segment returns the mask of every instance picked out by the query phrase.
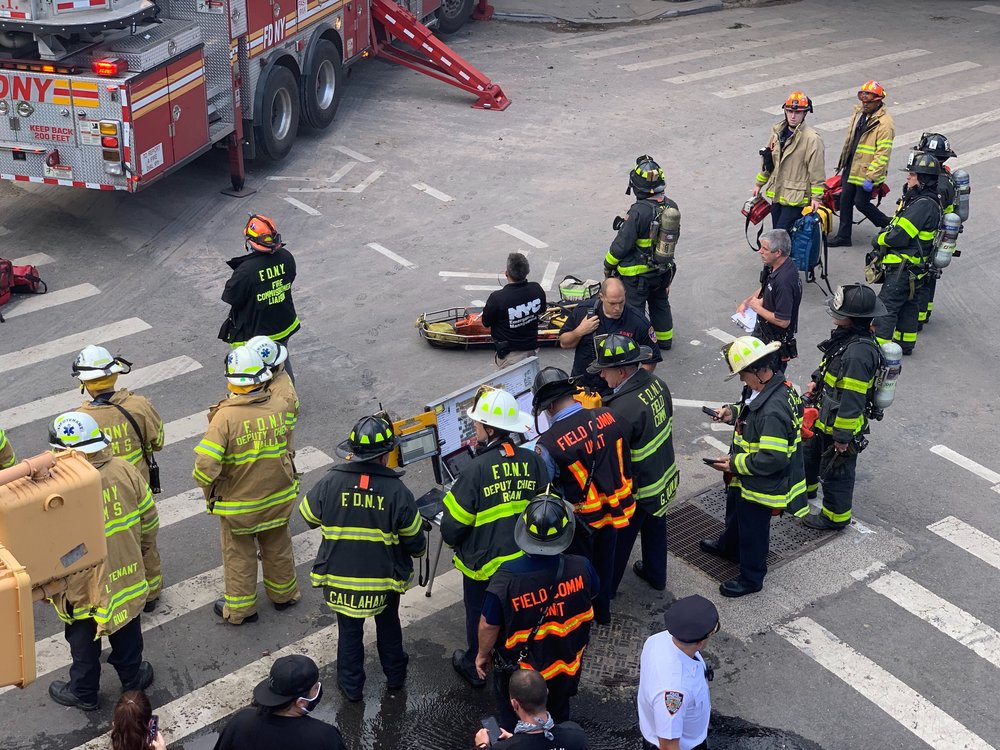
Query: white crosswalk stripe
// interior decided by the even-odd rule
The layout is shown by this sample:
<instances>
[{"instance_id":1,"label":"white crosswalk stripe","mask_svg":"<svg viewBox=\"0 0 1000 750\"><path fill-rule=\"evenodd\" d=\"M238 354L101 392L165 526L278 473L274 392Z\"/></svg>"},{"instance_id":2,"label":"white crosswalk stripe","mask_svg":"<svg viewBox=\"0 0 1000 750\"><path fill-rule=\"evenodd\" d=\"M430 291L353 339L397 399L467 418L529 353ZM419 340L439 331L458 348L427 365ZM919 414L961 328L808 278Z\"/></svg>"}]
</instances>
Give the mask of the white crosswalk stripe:
<instances>
[{"instance_id":1,"label":"white crosswalk stripe","mask_svg":"<svg viewBox=\"0 0 1000 750\"><path fill-rule=\"evenodd\" d=\"M953 516L949 516L928 526L928 530L966 551L1000 571L1000 542L981 531Z\"/></svg>"},{"instance_id":2,"label":"white crosswalk stripe","mask_svg":"<svg viewBox=\"0 0 1000 750\"><path fill-rule=\"evenodd\" d=\"M83 401L79 388L71 390L0 411L0 422L7 430L71 410L80 405ZM200 369L202 365L191 358L182 355L159 363L134 370L130 373L121 375L118 382L120 386L135 390Z\"/></svg>"},{"instance_id":3,"label":"white crosswalk stripe","mask_svg":"<svg viewBox=\"0 0 1000 750\"><path fill-rule=\"evenodd\" d=\"M44 294L21 297L17 303L13 305L9 311L4 311L4 316L7 320L60 305L81 300L100 294L100 290L89 282L48 292Z\"/></svg>"},{"instance_id":4,"label":"white crosswalk stripe","mask_svg":"<svg viewBox=\"0 0 1000 750\"><path fill-rule=\"evenodd\" d=\"M677 84L683 84L726 76L748 70L765 70L770 66L849 48L858 45L876 44L882 40L874 38L859 38L840 41L819 47L802 50L793 50L774 57L753 59L725 66L672 77L663 80L668 83Z\"/></svg>"},{"instance_id":5,"label":"white crosswalk stripe","mask_svg":"<svg viewBox=\"0 0 1000 750\"><path fill-rule=\"evenodd\" d=\"M52 358L71 354L75 355L81 349L89 344L102 344L152 328L149 324L138 318L133 317L120 321L66 336L19 350L16 357L7 356L0 360L0 373L12 371L16 369L48 360Z\"/></svg>"},{"instance_id":6,"label":"white crosswalk stripe","mask_svg":"<svg viewBox=\"0 0 1000 750\"><path fill-rule=\"evenodd\" d=\"M981 67L978 63L967 61L955 63L880 81L891 96L898 87L919 83L938 78L947 77L970 70ZM812 97L814 106L819 106L847 99L857 99L858 85L850 87ZM767 114L782 115L782 109L780 105L763 109Z\"/></svg>"},{"instance_id":7,"label":"white crosswalk stripe","mask_svg":"<svg viewBox=\"0 0 1000 750\"><path fill-rule=\"evenodd\" d=\"M947 134L953 142L953 133L990 123L1000 121L1000 109L994 109L989 111L953 120L942 124L932 125L916 130L897 135L895 139L895 145L899 146L917 143L924 132L935 132Z\"/></svg>"},{"instance_id":8,"label":"white crosswalk stripe","mask_svg":"<svg viewBox=\"0 0 1000 750\"><path fill-rule=\"evenodd\" d=\"M737 43L725 46L676 54L669 57L661 58L618 66L623 70L632 72L702 59L710 57L716 57L725 54L779 44L789 41L798 41L807 36L816 36L834 33L834 29L808 29L763 40L756 40ZM717 36L729 29L718 32L703 34L696 38L700 41L713 36ZM595 57L601 53L589 53Z\"/></svg>"},{"instance_id":9,"label":"white crosswalk stripe","mask_svg":"<svg viewBox=\"0 0 1000 750\"><path fill-rule=\"evenodd\" d=\"M12 265L32 265L39 266L49 264L55 262L55 259L44 253L40 252L12 259Z\"/></svg>"},{"instance_id":10,"label":"white crosswalk stripe","mask_svg":"<svg viewBox=\"0 0 1000 750\"><path fill-rule=\"evenodd\" d=\"M1000 15L1000 6L994 5L985 5L972 8L971 10L996 15Z\"/></svg>"},{"instance_id":11,"label":"white crosswalk stripe","mask_svg":"<svg viewBox=\"0 0 1000 750\"><path fill-rule=\"evenodd\" d=\"M699 25L699 20L695 16L671 21L668 25L657 24L645 25L617 31L603 31L571 35L566 38L540 44L519 45L517 48L533 47L537 46L548 49L555 49L586 44L597 41L603 42L607 40L632 38L649 34L658 34L660 43L663 43L664 34L679 29L694 25ZM753 13L751 9L740 13Z\"/></svg>"},{"instance_id":12,"label":"white crosswalk stripe","mask_svg":"<svg viewBox=\"0 0 1000 750\"><path fill-rule=\"evenodd\" d=\"M203 435L208 424L207 409L183 418L169 422L164 424L164 445L167 446L184 440Z\"/></svg>"},{"instance_id":13,"label":"white crosswalk stripe","mask_svg":"<svg viewBox=\"0 0 1000 750\"><path fill-rule=\"evenodd\" d=\"M973 150L959 155L955 160L953 169L964 168L996 158L1000 155L1000 142L992 145Z\"/></svg>"},{"instance_id":14,"label":"white crosswalk stripe","mask_svg":"<svg viewBox=\"0 0 1000 750\"><path fill-rule=\"evenodd\" d=\"M793 75L775 78L717 92L713 92L715 96L722 98L731 98L760 92L791 85L798 85L805 81L809 81L836 76L859 69L870 71L880 65L903 61L930 54L930 51L922 49L911 49L870 58L856 60L836 66L829 66L810 71L806 71Z\"/></svg>"}]
</instances>

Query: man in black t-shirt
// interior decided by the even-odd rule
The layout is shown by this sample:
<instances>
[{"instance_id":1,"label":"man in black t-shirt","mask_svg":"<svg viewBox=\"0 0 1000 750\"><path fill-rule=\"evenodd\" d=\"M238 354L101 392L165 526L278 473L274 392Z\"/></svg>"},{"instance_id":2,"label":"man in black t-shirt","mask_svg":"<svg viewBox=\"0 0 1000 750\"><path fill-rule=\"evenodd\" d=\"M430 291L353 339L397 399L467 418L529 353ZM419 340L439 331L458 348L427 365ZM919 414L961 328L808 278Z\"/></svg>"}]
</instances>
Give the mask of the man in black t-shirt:
<instances>
[{"instance_id":1,"label":"man in black t-shirt","mask_svg":"<svg viewBox=\"0 0 1000 750\"><path fill-rule=\"evenodd\" d=\"M570 721L555 724L546 706L548 692L545 679L534 669L521 669L509 678L510 703L518 719L516 728L513 734L501 728L496 750L589 750L587 739L582 729L577 723ZM475 742L477 750L487 750L491 747L488 732L485 728L476 733Z\"/></svg>"},{"instance_id":2,"label":"man in black t-shirt","mask_svg":"<svg viewBox=\"0 0 1000 750\"><path fill-rule=\"evenodd\" d=\"M496 348L495 360L498 368L502 369L538 353L538 322L548 307L545 292L538 283L526 281L530 268L527 258L522 253L512 253L508 256L505 276L508 282L503 288L490 294L482 313L482 324L490 329Z\"/></svg>"},{"instance_id":3,"label":"man in black t-shirt","mask_svg":"<svg viewBox=\"0 0 1000 750\"><path fill-rule=\"evenodd\" d=\"M559 335L559 346L564 349L575 349L574 363L571 374L575 381L603 395L610 395L611 390L598 374L588 373L587 368L597 358L593 340L596 335L616 333L632 338L637 344L649 347L653 354L642 366L651 373L662 358L651 323L642 312L626 303L625 287L619 278L611 277L604 280L597 298L580 303L571 312Z\"/></svg>"},{"instance_id":4,"label":"man in black t-shirt","mask_svg":"<svg viewBox=\"0 0 1000 750\"><path fill-rule=\"evenodd\" d=\"M320 703L322 691L318 667L311 658L301 655L291 655L278 658L271 667L269 677L258 684L253 691L253 706L235 714L224 729L213 750L286 750L290 748L323 748L327 750L346 750L341 734L337 728L307 715Z\"/></svg>"},{"instance_id":5,"label":"man in black t-shirt","mask_svg":"<svg viewBox=\"0 0 1000 750\"><path fill-rule=\"evenodd\" d=\"M737 313L743 313L748 308L755 310L757 321L752 335L765 343L776 341L783 345L779 352L782 361L786 362L797 357L795 338L802 292L802 285L798 267L790 257L791 243L789 233L783 229L774 229L761 234L759 254L764 267L761 274L761 284L756 292L744 300L737 308Z\"/></svg>"}]
</instances>

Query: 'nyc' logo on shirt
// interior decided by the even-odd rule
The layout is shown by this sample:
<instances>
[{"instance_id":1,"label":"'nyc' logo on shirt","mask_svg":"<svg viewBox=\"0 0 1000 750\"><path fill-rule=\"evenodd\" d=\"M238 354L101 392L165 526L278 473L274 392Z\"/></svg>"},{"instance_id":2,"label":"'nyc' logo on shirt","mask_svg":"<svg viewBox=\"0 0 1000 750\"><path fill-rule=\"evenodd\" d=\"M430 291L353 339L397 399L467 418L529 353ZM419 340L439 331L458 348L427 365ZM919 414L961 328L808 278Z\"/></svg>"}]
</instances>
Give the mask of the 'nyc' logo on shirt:
<instances>
[{"instance_id":1,"label":"'nyc' logo on shirt","mask_svg":"<svg viewBox=\"0 0 1000 750\"><path fill-rule=\"evenodd\" d=\"M508 307L508 313L510 322L524 318L539 312L541 307L541 300L535 299L530 302L521 304L514 307Z\"/></svg>"}]
</instances>

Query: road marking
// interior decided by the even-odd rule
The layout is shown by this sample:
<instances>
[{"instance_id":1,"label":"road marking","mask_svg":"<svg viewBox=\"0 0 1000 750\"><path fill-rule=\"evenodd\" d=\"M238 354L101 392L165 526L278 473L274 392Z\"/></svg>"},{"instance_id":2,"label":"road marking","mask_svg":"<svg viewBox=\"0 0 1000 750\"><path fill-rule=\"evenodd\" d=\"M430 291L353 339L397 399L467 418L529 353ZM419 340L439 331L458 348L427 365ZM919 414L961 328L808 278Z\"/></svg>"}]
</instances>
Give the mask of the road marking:
<instances>
[{"instance_id":1,"label":"road marking","mask_svg":"<svg viewBox=\"0 0 1000 750\"><path fill-rule=\"evenodd\" d=\"M34 253L28 255L13 259L12 262L13 265L32 265L39 266L55 262L55 259L44 253Z\"/></svg>"},{"instance_id":2,"label":"road marking","mask_svg":"<svg viewBox=\"0 0 1000 750\"><path fill-rule=\"evenodd\" d=\"M187 439L199 436L204 434L208 425L208 408L180 419L169 422L164 425L164 446L177 443Z\"/></svg>"},{"instance_id":3,"label":"road marking","mask_svg":"<svg viewBox=\"0 0 1000 750\"><path fill-rule=\"evenodd\" d=\"M703 435L698 438L710 446L715 448L721 452L728 453L730 449L730 446L714 437L709 435Z\"/></svg>"},{"instance_id":4,"label":"road marking","mask_svg":"<svg viewBox=\"0 0 1000 750\"><path fill-rule=\"evenodd\" d=\"M852 571L850 575L857 581L863 581L866 579L887 569L885 564L882 562L875 562L865 568Z\"/></svg>"},{"instance_id":5,"label":"road marking","mask_svg":"<svg viewBox=\"0 0 1000 750\"><path fill-rule=\"evenodd\" d=\"M1000 633L977 618L933 593L902 574L893 571L868 583L868 587L877 592L971 650L996 667L1000 667Z\"/></svg>"},{"instance_id":6,"label":"road marking","mask_svg":"<svg viewBox=\"0 0 1000 750\"><path fill-rule=\"evenodd\" d=\"M541 280L540 285L546 292L551 290L559 264L558 262L550 261L547 264Z\"/></svg>"},{"instance_id":7,"label":"road marking","mask_svg":"<svg viewBox=\"0 0 1000 750\"><path fill-rule=\"evenodd\" d=\"M281 198L291 205L299 209L312 216L319 216L322 214L318 210L290 196L281 196Z\"/></svg>"},{"instance_id":8,"label":"road marking","mask_svg":"<svg viewBox=\"0 0 1000 750\"><path fill-rule=\"evenodd\" d=\"M66 336L22 349L14 356L9 354L0 360L0 373L14 370L25 366L42 362L55 357L76 353L89 344L99 344L134 334L152 328L149 324L138 318L131 318Z\"/></svg>"},{"instance_id":9,"label":"road marking","mask_svg":"<svg viewBox=\"0 0 1000 750\"><path fill-rule=\"evenodd\" d=\"M938 67L882 81L883 85L891 92L897 87L948 76L980 67L980 64L968 61L964 61L941 67ZM856 100L858 86L819 95L812 100L814 106L826 104L846 99ZM783 112L781 105L762 110L768 113L780 116Z\"/></svg>"},{"instance_id":10,"label":"road marking","mask_svg":"<svg viewBox=\"0 0 1000 750\"><path fill-rule=\"evenodd\" d=\"M476 299L470 301L470 306L475 307L484 307L485 305L485 301Z\"/></svg>"},{"instance_id":11,"label":"road marking","mask_svg":"<svg viewBox=\"0 0 1000 750\"><path fill-rule=\"evenodd\" d=\"M1000 15L1000 6L989 5L975 7L970 10L996 15Z\"/></svg>"},{"instance_id":12,"label":"road marking","mask_svg":"<svg viewBox=\"0 0 1000 750\"><path fill-rule=\"evenodd\" d=\"M787 624L778 626L776 630L790 643L870 701L935 750L952 750L957 747L966 750L994 750L991 746L923 696L839 639L833 634L808 617L800 617Z\"/></svg>"},{"instance_id":13,"label":"road marking","mask_svg":"<svg viewBox=\"0 0 1000 750\"><path fill-rule=\"evenodd\" d=\"M417 265L403 258L397 254L377 243L372 242L367 244L368 247L380 253L394 262L409 269L416 269Z\"/></svg>"},{"instance_id":14,"label":"road marking","mask_svg":"<svg viewBox=\"0 0 1000 750\"><path fill-rule=\"evenodd\" d=\"M349 162L336 171L330 178L307 177L299 176L270 176L266 179L273 181L291 181L306 182L329 183L337 183L349 172L356 166L356 162Z\"/></svg>"},{"instance_id":15,"label":"road marking","mask_svg":"<svg viewBox=\"0 0 1000 750\"><path fill-rule=\"evenodd\" d=\"M903 104L894 104L892 108L893 117L903 114L954 101L962 100L1000 89L1000 80L994 80L963 89L946 92L942 92L935 96L927 97ZM839 131L849 126L852 116L849 116L817 124L812 127L825 131Z\"/></svg>"},{"instance_id":16,"label":"road marking","mask_svg":"<svg viewBox=\"0 0 1000 750\"><path fill-rule=\"evenodd\" d=\"M928 127L896 136L895 143L899 145L917 143L924 132L949 133L948 138L953 140L951 134L952 132L970 128L1000 120L1000 108L958 119L945 123Z\"/></svg>"},{"instance_id":17,"label":"road marking","mask_svg":"<svg viewBox=\"0 0 1000 750\"><path fill-rule=\"evenodd\" d=\"M496 273L474 272L462 272L440 271L439 276L447 278L460 278L483 279L488 279L499 280L500 274Z\"/></svg>"},{"instance_id":18,"label":"road marking","mask_svg":"<svg viewBox=\"0 0 1000 750\"><path fill-rule=\"evenodd\" d=\"M663 38L664 31L677 29L703 22L694 17L685 19L673 20L667 26L663 24L651 24L618 31L598 32L582 34L573 34L570 38L546 43L539 45L534 44L522 45L522 48L539 46L543 48L553 49L584 44L594 41L604 41L610 39L630 38L655 32L660 35L659 44L668 44L673 38ZM745 14L753 11L743 10Z\"/></svg>"},{"instance_id":19,"label":"road marking","mask_svg":"<svg viewBox=\"0 0 1000 750\"><path fill-rule=\"evenodd\" d=\"M415 183L411 186L443 202L449 202L455 199L451 196L423 183Z\"/></svg>"},{"instance_id":20,"label":"road marking","mask_svg":"<svg viewBox=\"0 0 1000 750\"><path fill-rule=\"evenodd\" d=\"M350 188L330 187L300 188L288 188L288 192L295 193L361 193L375 181L384 174L384 170L375 170L370 175L355 186Z\"/></svg>"},{"instance_id":21,"label":"road marking","mask_svg":"<svg viewBox=\"0 0 1000 750\"><path fill-rule=\"evenodd\" d=\"M548 247L548 244L530 235L507 224L496 225L495 228L508 234L535 248L541 249Z\"/></svg>"},{"instance_id":22,"label":"road marking","mask_svg":"<svg viewBox=\"0 0 1000 750\"><path fill-rule=\"evenodd\" d=\"M7 320L23 315L83 299L100 294L100 289L88 283L74 286L24 298L20 301L8 312L4 311L4 316Z\"/></svg>"},{"instance_id":23,"label":"road marking","mask_svg":"<svg viewBox=\"0 0 1000 750\"><path fill-rule=\"evenodd\" d=\"M321 669L335 661L338 641L338 626L334 623L268 655L192 691L157 709L165 741L170 743L187 736L227 717L248 704L252 686L267 678L272 664L279 657L296 654L304 654L312 658ZM401 598L399 610L401 624L405 628L462 600L461 573L454 568L436 578L433 598L427 599L416 589ZM79 746L76 750L105 750L111 745L109 732ZM365 642L370 646L375 640L374 628L368 627Z\"/></svg>"},{"instance_id":24,"label":"road marking","mask_svg":"<svg viewBox=\"0 0 1000 750\"><path fill-rule=\"evenodd\" d=\"M861 44L877 44L880 40L873 38L862 38L845 40L814 48L791 51L771 58L758 58L720 67L672 77L663 81L674 84L683 84L721 77L731 74L753 69L765 70L770 66L809 57L815 56Z\"/></svg>"},{"instance_id":25,"label":"road marking","mask_svg":"<svg viewBox=\"0 0 1000 750\"><path fill-rule=\"evenodd\" d=\"M736 337L715 327L705 330L705 333L725 343L730 343L735 340Z\"/></svg>"},{"instance_id":26,"label":"road marking","mask_svg":"<svg viewBox=\"0 0 1000 750\"><path fill-rule=\"evenodd\" d=\"M672 398L672 402L674 406L700 408L703 406L709 406L712 404L712 400L695 400L676 398Z\"/></svg>"},{"instance_id":27,"label":"road marking","mask_svg":"<svg viewBox=\"0 0 1000 750\"><path fill-rule=\"evenodd\" d=\"M466 285L461 288L468 291L495 291L501 288L499 285Z\"/></svg>"},{"instance_id":28,"label":"road marking","mask_svg":"<svg viewBox=\"0 0 1000 750\"><path fill-rule=\"evenodd\" d=\"M78 388L7 409L0 413L0 424L7 430L74 409L82 403L83 399ZM121 375L118 383L119 387L126 387L134 391L162 381L200 369L202 365L188 356L179 356L159 363L134 370L130 373Z\"/></svg>"},{"instance_id":29,"label":"road marking","mask_svg":"<svg viewBox=\"0 0 1000 750\"><path fill-rule=\"evenodd\" d=\"M803 37L835 33L834 29L803 29L798 32L765 40L751 40L732 44L721 47L694 51L640 62L618 65L621 70L633 72L698 60L719 55L767 46L795 40ZM728 28L699 35L693 41L699 41L732 33ZM625 52L654 46L662 47L662 40L652 43L619 48ZM765 23L758 24L755 28L789 22L784 19L774 19ZM602 51L587 53L591 58L604 56Z\"/></svg>"},{"instance_id":30,"label":"road marking","mask_svg":"<svg viewBox=\"0 0 1000 750\"><path fill-rule=\"evenodd\" d=\"M992 488L995 492L1000 492L1000 474L953 450L943 445L935 445L930 448L930 451L980 477L991 483Z\"/></svg>"},{"instance_id":31,"label":"road marking","mask_svg":"<svg viewBox=\"0 0 1000 750\"><path fill-rule=\"evenodd\" d=\"M878 65L897 62L931 54L929 50L917 49L911 49L872 58L858 59L851 62L835 66L831 66L784 77L775 78L713 93L718 98L731 98L766 91L771 89L795 84L802 81L809 81L836 76L861 68L869 71Z\"/></svg>"},{"instance_id":32,"label":"road marking","mask_svg":"<svg viewBox=\"0 0 1000 750\"><path fill-rule=\"evenodd\" d=\"M1000 570L1000 542L981 531L953 516L949 516L928 526L928 530L945 539L995 568Z\"/></svg>"},{"instance_id":33,"label":"road marking","mask_svg":"<svg viewBox=\"0 0 1000 750\"><path fill-rule=\"evenodd\" d=\"M967 152L956 159L956 167L965 168L1000 156L1000 143L998 143Z\"/></svg>"},{"instance_id":34,"label":"road marking","mask_svg":"<svg viewBox=\"0 0 1000 750\"><path fill-rule=\"evenodd\" d=\"M375 160L354 150L344 146L335 146L334 149L351 158L363 163L371 163Z\"/></svg>"}]
</instances>

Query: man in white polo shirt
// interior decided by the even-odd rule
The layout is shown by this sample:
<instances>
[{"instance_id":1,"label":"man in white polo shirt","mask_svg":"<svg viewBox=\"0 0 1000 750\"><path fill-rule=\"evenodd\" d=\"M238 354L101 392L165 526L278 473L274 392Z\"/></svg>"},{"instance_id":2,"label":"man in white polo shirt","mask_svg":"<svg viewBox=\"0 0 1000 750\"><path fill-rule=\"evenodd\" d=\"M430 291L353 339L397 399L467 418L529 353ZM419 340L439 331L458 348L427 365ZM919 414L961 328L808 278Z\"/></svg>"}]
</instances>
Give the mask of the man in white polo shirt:
<instances>
[{"instance_id":1,"label":"man in white polo shirt","mask_svg":"<svg viewBox=\"0 0 1000 750\"><path fill-rule=\"evenodd\" d=\"M720 628L718 611L712 602L697 594L676 601L664 616L665 630L648 638L643 647L640 663L640 681L637 701L640 727L646 750L707 750L707 736L711 708L708 682L710 673L700 653L709 639Z\"/></svg>"}]
</instances>

